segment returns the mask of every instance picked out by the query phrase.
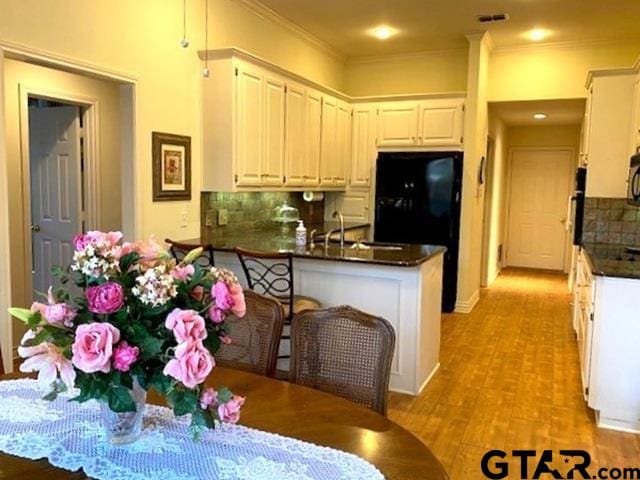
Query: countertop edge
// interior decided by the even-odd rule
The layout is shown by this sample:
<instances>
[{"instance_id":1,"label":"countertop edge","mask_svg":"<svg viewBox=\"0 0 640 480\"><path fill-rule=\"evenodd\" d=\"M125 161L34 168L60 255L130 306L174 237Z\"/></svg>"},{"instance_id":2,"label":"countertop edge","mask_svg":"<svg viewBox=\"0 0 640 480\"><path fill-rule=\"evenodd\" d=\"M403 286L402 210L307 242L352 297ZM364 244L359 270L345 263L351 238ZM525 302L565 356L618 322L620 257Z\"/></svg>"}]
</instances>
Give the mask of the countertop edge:
<instances>
[{"instance_id":1,"label":"countertop edge","mask_svg":"<svg viewBox=\"0 0 640 480\"><path fill-rule=\"evenodd\" d=\"M631 280L640 280L640 270L637 274L632 273L616 272L602 269L598 269L594 263L593 258L596 254L590 250L596 246L595 244L582 244L581 248L585 256L590 271L593 275L598 277L613 278ZM613 248L618 246L603 244L601 245L604 246Z\"/></svg>"}]
</instances>

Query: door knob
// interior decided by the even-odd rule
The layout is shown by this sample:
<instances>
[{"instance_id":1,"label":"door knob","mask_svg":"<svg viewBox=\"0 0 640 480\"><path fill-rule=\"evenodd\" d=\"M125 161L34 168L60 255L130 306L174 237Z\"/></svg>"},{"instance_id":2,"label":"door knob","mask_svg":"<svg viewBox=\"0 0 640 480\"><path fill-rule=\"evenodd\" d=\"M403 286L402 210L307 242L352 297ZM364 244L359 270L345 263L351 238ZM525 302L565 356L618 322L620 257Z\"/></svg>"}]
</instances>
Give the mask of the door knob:
<instances>
[{"instance_id":1,"label":"door knob","mask_svg":"<svg viewBox=\"0 0 640 480\"><path fill-rule=\"evenodd\" d=\"M31 230L34 232L40 232L41 229L39 225L31 225Z\"/></svg>"}]
</instances>

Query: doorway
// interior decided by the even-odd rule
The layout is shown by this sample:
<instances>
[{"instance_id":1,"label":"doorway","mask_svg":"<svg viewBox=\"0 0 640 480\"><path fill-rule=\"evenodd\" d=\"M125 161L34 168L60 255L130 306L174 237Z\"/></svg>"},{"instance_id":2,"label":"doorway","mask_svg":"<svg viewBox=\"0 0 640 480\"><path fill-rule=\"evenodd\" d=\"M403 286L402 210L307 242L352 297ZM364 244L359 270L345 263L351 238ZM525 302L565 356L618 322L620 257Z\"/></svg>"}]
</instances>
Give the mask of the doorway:
<instances>
[{"instance_id":1,"label":"doorway","mask_svg":"<svg viewBox=\"0 0 640 480\"><path fill-rule=\"evenodd\" d=\"M572 149L560 148L516 148L511 150L511 175L507 242L507 266L564 271L567 265L567 243L568 233L565 227L567 219L567 205L570 192L570 181L574 155Z\"/></svg>"},{"instance_id":2,"label":"doorway","mask_svg":"<svg viewBox=\"0 0 640 480\"><path fill-rule=\"evenodd\" d=\"M53 283L52 267L70 264L74 251L71 239L79 232L84 230L84 131L85 123L83 119L86 109L81 106L35 97L29 97L28 102L30 193L31 219L31 252L33 300L40 298Z\"/></svg>"}]
</instances>

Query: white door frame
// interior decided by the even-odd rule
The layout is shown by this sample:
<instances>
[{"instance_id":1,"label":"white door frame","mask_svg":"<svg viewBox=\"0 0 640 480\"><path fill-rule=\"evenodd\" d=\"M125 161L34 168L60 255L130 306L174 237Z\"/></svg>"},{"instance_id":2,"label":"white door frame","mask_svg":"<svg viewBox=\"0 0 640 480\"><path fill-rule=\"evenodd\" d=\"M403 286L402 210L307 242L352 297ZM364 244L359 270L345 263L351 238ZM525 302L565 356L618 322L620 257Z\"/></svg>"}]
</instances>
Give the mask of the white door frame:
<instances>
[{"instance_id":1,"label":"white door frame","mask_svg":"<svg viewBox=\"0 0 640 480\"><path fill-rule=\"evenodd\" d=\"M135 158L137 127L135 114L138 109L136 92L138 79L134 76L124 73L24 45L4 41L0 41L0 334L2 355L6 372L13 372L13 331L11 318L6 312L12 301L12 289L10 265L9 212L7 161L7 148L5 136L4 77L4 57L32 62L36 64L59 70L121 83L121 99L123 130L127 134L122 143L123 177L129 184L123 186L123 198L127 198L129 202L127 211L132 213L125 218L127 226L133 236L137 237L140 229L140 214L138 206L142 204L142 192L135 188L138 168ZM27 250L27 265L31 265L30 214L30 188L28 175L23 175L22 185L27 178L28 206L25 210L23 195L23 208L28 216L25 216L25 230L29 227ZM24 149L25 136L21 132L22 160L23 167L26 157L28 173L28 133L26 137L27 149ZM28 119L28 112L22 111L26 103L21 101L20 123ZM43 92L45 97L58 98L62 92ZM97 133L97 110L93 110L95 117L93 130ZM98 214L94 209L92 221L99 221ZM87 99L70 102L86 105ZM28 287L31 292L31 276L27 274ZM97 137L93 148L98 151ZM30 90L25 85L27 98ZM96 193L99 189L90 189ZM87 206L87 212L93 207Z\"/></svg>"},{"instance_id":2,"label":"white door frame","mask_svg":"<svg viewBox=\"0 0 640 480\"><path fill-rule=\"evenodd\" d=\"M507 202L505 214L506 218L505 238L504 242L505 248L503 252L503 259L508 259L509 234L510 230L511 214L511 199L513 176L513 168L514 154L520 152L527 151L542 152L546 151L561 152L568 152L570 155L568 182L568 192L570 195L573 182L573 177L572 172L575 165L575 147L571 146L530 147L526 146L519 146L517 147L509 147L509 174L506 194ZM568 274L570 267L571 236L567 233L565 234L564 261L563 271Z\"/></svg>"}]
</instances>

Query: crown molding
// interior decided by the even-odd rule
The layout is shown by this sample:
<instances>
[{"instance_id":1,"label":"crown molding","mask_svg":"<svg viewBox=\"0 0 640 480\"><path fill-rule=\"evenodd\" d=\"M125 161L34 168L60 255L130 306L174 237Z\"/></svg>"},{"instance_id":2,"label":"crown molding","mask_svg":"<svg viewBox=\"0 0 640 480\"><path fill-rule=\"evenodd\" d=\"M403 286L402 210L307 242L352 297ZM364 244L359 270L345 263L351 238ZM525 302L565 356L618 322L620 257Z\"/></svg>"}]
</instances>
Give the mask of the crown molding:
<instances>
[{"instance_id":1,"label":"crown molding","mask_svg":"<svg viewBox=\"0 0 640 480\"><path fill-rule=\"evenodd\" d=\"M382 55L373 55L348 57L346 62L348 65L355 64L382 63L392 61L412 60L432 56L442 56L460 54L465 54L469 51L467 47L462 47L460 48L434 50L424 50L415 52L401 53Z\"/></svg>"},{"instance_id":2,"label":"crown molding","mask_svg":"<svg viewBox=\"0 0 640 480\"><path fill-rule=\"evenodd\" d=\"M323 52L344 63L346 62L347 58L344 54L328 43L320 39L295 23L289 20L257 0L235 0L245 8L261 18L268 20L284 28L297 37Z\"/></svg>"},{"instance_id":3,"label":"crown molding","mask_svg":"<svg viewBox=\"0 0 640 480\"><path fill-rule=\"evenodd\" d=\"M515 45L507 45L501 46L499 45L494 48L493 53L505 53L522 51L539 50L559 48L574 48L572 49L586 48L596 46L601 46L618 45L631 43L640 44L640 37L628 37L630 38L610 39L599 39L575 41L554 42L532 43L526 43Z\"/></svg>"},{"instance_id":4,"label":"crown molding","mask_svg":"<svg viewBox=\"0 0 640 480\"><path fill-rule=\"evenodd\" d=\"M606 69L595 69L588 72L586 81L584 86L588 89L592 82L594 78L601 77L623 76L628 75L635 75L639 70L635 67L622 68Z\"/></svg>"},{"instance_id":5,"label":"crown molding","mask_svg":"<svg viewBox=\"0 0 640 480\"><path fill-rule=\"evenodd\" d=\"M104 66L91 63L74 58L61 55L44 50L17 43L1 40L0 43L0 51L3 51L5 56L16 60L25 61L48 67L51 67L72 73L77 73L87 75L95 78L111 80L122 83L134 83L138 80L138 76L125 72L104 67Z\"/></svg>"}]
</instances>

